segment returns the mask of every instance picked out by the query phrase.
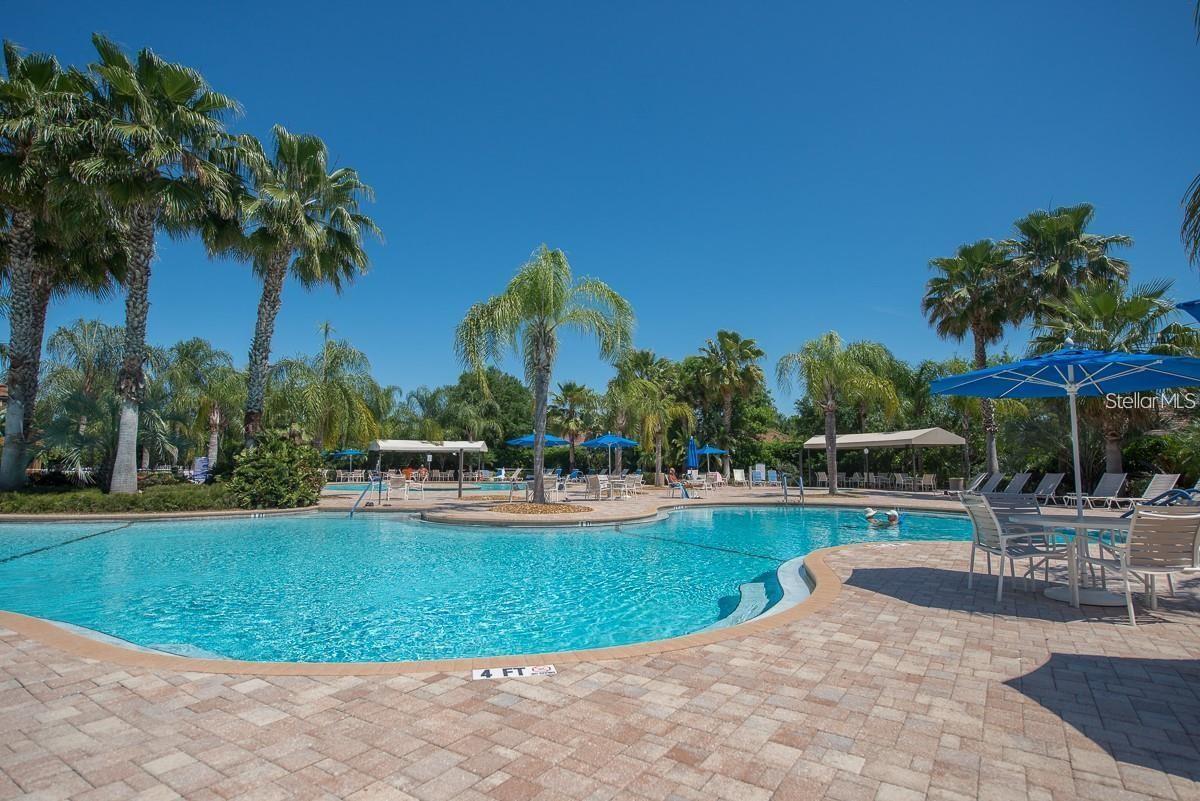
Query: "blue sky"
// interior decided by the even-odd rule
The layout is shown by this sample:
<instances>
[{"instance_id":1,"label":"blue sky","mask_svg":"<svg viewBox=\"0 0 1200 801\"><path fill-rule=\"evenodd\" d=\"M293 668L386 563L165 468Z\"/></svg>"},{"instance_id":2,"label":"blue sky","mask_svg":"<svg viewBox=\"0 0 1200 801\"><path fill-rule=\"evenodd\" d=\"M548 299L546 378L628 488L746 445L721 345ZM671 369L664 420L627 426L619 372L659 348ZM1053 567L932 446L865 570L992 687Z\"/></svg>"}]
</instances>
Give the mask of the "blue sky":
<instances>
[{"instance_id":1,"label":"blue sky","mask_svg":"<svg viewBox=\"0 0 1200 801\"><path fill-rule=\"evenodd\" d=\"M1175 278L1178 299L1200 297L1200 287L1179 243L1180 197L1200 166L1199 55L1187 0L1140 3L1119 1L860 3L444 3L402 4L210 3L202 10L176 3L79 3L62 0L9 9L3 36L81 65L92 58L89 34L100 30L132 49L148 45L166 57L193 65L246 108L233 127L265 137L273 123L324 137L339 165L355 166L378 193L371 212L387 237L371 248L372 272L342 294L286 287L273 356L313 350L324 319L368 353L378 379L406 388L454 380L453 327L470 304L500 290L515 268L542 242L565 249L577 273L600 276L631 300L638 314L637 344L675 359L691 353L722 326L756 338L766 348L769 373L779 356L825 330L884 341L902 358L943 357L970 348L936 338L919 313L930 257L951 254L959 243L1009 234L1012 220L1035 208L1090 200L1098 209L1095 231L1133 235L1134 279ZM244 362L259 293L244 265L207 259L197 242L161 240L151 290L150 338L159 345L202 334ZM555 377L601 384L610 373L589 341L567 341ZM55 303L50 327L84 316L121 321L121 298L101 303L76 298Z\"/></svg>"}]
</instances>

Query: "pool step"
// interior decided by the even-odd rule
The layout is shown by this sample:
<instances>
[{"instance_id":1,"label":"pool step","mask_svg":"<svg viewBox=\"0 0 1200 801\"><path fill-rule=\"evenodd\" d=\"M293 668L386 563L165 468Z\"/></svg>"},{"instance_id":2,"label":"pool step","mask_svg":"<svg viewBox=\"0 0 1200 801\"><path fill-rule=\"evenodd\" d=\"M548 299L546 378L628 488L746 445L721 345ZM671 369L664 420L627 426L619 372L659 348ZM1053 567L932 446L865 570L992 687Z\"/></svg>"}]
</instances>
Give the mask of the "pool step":
<instances>
[{"instance_id":1,"label":"pool step","mask_svg":"<svg viewBox=\"0 0 1200 801\"><path fill-rule=\"evenodd\" d=\"M700 631L704 631L722 628L745 622L758 616L766 610L768 600L765 583L760 582L747 582L740 585L739 590L739 602L736 608L729 614Z\"/></svg>"},{"instance_id":2,"label":"pool step","mask_svg":"<svg viewBox=\"0 0 1200 801\"><path fill-rule=\"evenodd\" d=\"M810 596L812 589L804 565L804 557L800 556L789 560L781 565L776 571L777 580L782 591L782 598L765 612L764 616L772 615L793 607Z\"/></svg>"}]
</instances>

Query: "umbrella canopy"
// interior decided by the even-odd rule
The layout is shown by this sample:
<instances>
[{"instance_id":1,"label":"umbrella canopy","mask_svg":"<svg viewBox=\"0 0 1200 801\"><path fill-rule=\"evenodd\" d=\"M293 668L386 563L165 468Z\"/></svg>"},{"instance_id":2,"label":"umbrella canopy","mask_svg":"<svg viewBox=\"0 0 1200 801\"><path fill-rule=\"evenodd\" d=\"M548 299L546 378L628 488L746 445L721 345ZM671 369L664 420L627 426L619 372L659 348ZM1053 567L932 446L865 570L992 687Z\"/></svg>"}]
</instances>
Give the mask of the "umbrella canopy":
<instances>
[{"instance_id":1,"label":"umbrella canopy","mask_svg":"<svg viewBox=\"0 0 1200 801\"><path fill-rule=\"evenodd\" d=\"M1200 299L1177 304L1175 308L1184 311L1200 322Z\"/></svg>"},{"instance_id":2,"label":"umbrella canopy","mask_svg":"<svg viewBox=\"0 0 1200 801\"><path fill-rule=\"evenodd\" d=\"M349 460L351 471L353 468L353 461L354 457L364 455L364 452L356 449L345 449L343 450L337 451L331 454L334 458L348 458Z\"/></svg>"},{"instance_id":3,"label":"umbrella canopy","mask_svg":"<svg viewBox=\"0 0 1200 801\"><path fill-rule=\"evenodd\" d=\"M711 445L706 445L698 450L696 451L697 455L726 455L726 451Z\"/></svg>"},{"instance_id":4,"label":"umbrella canopy","mask_svg":"<svg viewBox=\"0 0 1200 801\"><path fill-rule=\"evenodd\" d=\"M607 433L603 435L580 443L580 447L590 448L635 447L639 444L637 442L611 433Z\"/></svg>"},{"instance_id":5,"label":"umbrella canopy","mask_svg":"<svg viewBox=\"0 0 1200 801\"><path fill-rule=\"evenodd\" d=\"M511 446L522 447L534 447L535 441L535 434L531 433L526 435L509 440L505 443ZM546 432L545 437L545 446L549 447L564 446L569 444L568 440Z\"/></svg>"},{"instance_id":6,"label":"umbrella canopy","mask_svg":"<svg viewBox=\"0 0 1200 801\"><path fill-rule=\"evenodd\" d=\"M635 447L639 444L637 442L611 433L607 433L603 435L586 441L580 444L581 447L597 449L604 448L608 450L609 468L609 474L612 470L612 460L611 451L613 447L623 448L626 447Z\"/></svg>"},{"instance_id":7,"label":"umbrella canopy","mask_svg":"<svg viewBox=\"0 0 1200 801\"><path fill-rule=\"evenodd\" d=\"M994 398L1069 397L1077 516L1083 516L1082 486L1076 398L1200 385L1200 359L1147 354L1098 351L1077 348L1068 340L1068 347L1046 355L939 379L932 383L933 394Z\"/></svg>"},{"instance_id":8,"label":"umbrella canopy","mask_svg":"<svg viewBox=\"0 0 1200 801\"><path fill-rule=\"evenodd\" d=\"M689 437L686 454L686 470L693 470L698 469L699 463L697 446L693 437Z\"/></svg>"}]
</instances>

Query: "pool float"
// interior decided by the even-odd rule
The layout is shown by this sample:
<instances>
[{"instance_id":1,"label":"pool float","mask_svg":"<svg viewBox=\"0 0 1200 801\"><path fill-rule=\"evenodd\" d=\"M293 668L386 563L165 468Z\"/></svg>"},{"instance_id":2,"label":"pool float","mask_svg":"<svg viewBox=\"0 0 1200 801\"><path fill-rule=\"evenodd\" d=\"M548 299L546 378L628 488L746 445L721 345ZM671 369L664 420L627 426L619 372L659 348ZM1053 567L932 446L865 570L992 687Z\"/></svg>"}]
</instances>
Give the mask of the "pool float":
<instances>
[{"instance_id":1,"label":"pool float","mask_svg":"<svg viewBox=\"0 0 1200 801\"><path fill-rule=\"evenodd\" d=\"M877 527L886 527L898 525L900 518L899 512L895 509L887 510L876 510L868 507L865 511L865 517L870 526Z\"/></svg>"}]
</instances>

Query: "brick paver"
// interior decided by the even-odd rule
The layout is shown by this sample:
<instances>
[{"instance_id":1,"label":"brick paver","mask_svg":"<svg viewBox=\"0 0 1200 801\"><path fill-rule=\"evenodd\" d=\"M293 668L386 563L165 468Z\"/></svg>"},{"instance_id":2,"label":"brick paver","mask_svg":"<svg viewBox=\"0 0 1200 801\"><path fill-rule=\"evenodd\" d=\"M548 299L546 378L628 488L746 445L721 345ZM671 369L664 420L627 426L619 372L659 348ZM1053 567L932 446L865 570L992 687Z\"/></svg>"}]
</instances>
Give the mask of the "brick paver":
<instances>
[{"instance_id":1,"label":"brick paver","mask_svg":"<svg viewBox=\"0 0 1200 801\"><path fill-rule=\"evenodd\" d=\"M903 801L910 799L1196 799L1200 788L1200 579L1183 582L1179 599L1167 599L1135 629L1123 622L1123 610L1073 609L1017 588L996 606L989 578L965 589L966 544L908 543L848 547L825 557L846 585L832 605L796 622L699 647L625 659L567 664L555 678L472 682L466 672L384 676L235 676L126 667L70 655L8 630L0 633L0 798L100 799L494 799L498 801L569 799L669 799Z\"/></svg>"}]
</instances>

